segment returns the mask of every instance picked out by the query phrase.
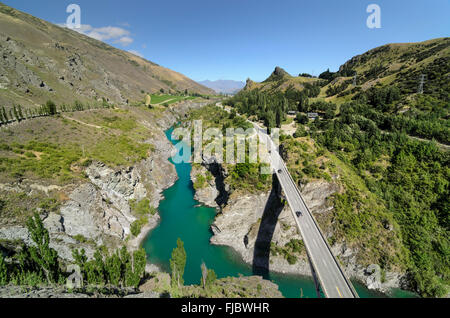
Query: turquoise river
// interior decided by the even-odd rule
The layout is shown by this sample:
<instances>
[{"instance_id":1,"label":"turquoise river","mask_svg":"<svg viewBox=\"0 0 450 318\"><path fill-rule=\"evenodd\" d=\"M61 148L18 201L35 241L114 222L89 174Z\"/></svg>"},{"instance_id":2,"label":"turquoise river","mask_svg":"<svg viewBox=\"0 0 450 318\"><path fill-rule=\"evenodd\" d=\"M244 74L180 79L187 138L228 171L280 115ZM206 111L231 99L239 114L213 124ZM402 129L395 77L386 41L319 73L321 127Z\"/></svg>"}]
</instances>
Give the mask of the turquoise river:
<instances>
[{"instance_id":1,"label":"turquoise river","mask_svg":"<svg viewBox=\"0 0 450 318\"><path fill-rule=\"evenodd\" d=\"M188 163L174 164L179 178L173 186L164 191L164 199L160 204L159 210L161 217L161 222L147 237L143 243L150 262L159 266L162 270L170 272L169 263L172 251L176 246L176 242L179 237L184 243L187 255L187 262L184 276L185 284L199 284L201 275L201 263L205 262L208 268L213 268L219 278L242 275L248 276L253 274L251 266L244 263L240 257L230 247L216 246L210 244L211 232L210 227L217 212L212 208L202 206L194 198L194 190L190 177L191 165ZM302 291L304 297L316 297L314 282L310 277L271 273L266 278L278 285L280 290L285 297L296 298L300 297ZM359 283L353 282L360 297L387 297L382 294L369 290ZM407 297L411 295L396 289L391 295L395 297ZM175 146L179 142L171 140L172 128L165 133ZM181 147L177 146L177 151L182 151Z\"/></svg>"}]
</instances>

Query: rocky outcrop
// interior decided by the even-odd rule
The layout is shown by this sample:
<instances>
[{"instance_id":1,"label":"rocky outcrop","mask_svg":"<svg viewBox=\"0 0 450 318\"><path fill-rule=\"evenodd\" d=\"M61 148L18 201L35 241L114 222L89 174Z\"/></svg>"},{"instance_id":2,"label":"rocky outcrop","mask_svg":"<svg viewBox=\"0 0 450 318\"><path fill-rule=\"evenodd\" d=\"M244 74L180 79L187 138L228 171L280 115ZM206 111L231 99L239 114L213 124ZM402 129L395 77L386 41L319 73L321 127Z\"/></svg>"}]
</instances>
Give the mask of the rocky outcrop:
<instances>
[{"instance_id":1,"label":"rocky outcrop","mask_svg":"<svg viewBox=\"0 0 450 318\"><path fill-rule=\"evenodd\" d=\"M79 249L85 249L86 256L90 258L93 256L95 249L91 244L80 242L62 231L62 223L57 221L58 216L54 214L50 214L48 217L44 217L43 223L46 228L48 228L50 236L50 247L56 250L60 258L67 261L73 261L72 253L72 249L76 248ZM0 228L0 240L3 240L11 242L23 242L28 245L33 245L28 229L22 226L14 226L10 227Z\"/></svg>"},{"instance_id":2,"label":"rocky outcrop","mask_svg":"<svg viewBox=\"0 0 450 318\"><path fill-rule=\"evenodd\" d=\"M195 188L195 194L194 199L200 202L209 207L218 208L219 206L216 201L219 195L216 184L214 179L210 179L205 181L203 185L199 188ZM206 179L206 175L210 172L205 167L201 166L196 166L196 165L192 167L191 174L191 179L194 185L197 183L200 176Z\"/></svg>"},{"instance_id":3,"label":"rocky outcrop","mask_svg":"<svg viewBox=\"0 0 450 318\"><path fill-rule=\"evenodd\" d=\"M70 200L62 206L60 212L63 219L63 224L66 233L72 236L80 235L88 239L94 240L98 246L105 244L103 234L112 236L122 240L130 233L130 224L136 219L130 214L130 209L123 196L115 196L113 202L109 197L106 191L100 189L91 183L80 185L70 196Z\"/></svg>"},{"instance_id":4,"label":"rocky outcrop","mask_svg":"<svg viewBox=\"0 0 450 318\"><path fill-rule=\"evenodd\" d=\"M194 198L198 201L207 206L216 208L225 206L228 202L230 191L229 186L225 183L225 179L228 175L228 173L222 165L218 163L216 158L213 156L211 157L203 156L201 165L192 165L191 178L195 186L199 176L203 177L205 180L204 184L200 187L195 189L195 194Z\"/></svg>"},{"instance_id":5,"label":"rocky outcrop","mask_svg":"<svg viewBox=\"0 0 450 318\"><path fill-rule=\"evenodd\" d=\"M410 288L406 275L400 273L385 271L384 273L378 264L371 264L367 266L362 265L357 262L356 252L344 244L335 244L332 248L334 255L339 257L341 264L347 275L361 282L369 289L378 290L387 293L393 288L411 289Z\"/></svg>"}]
</instances>

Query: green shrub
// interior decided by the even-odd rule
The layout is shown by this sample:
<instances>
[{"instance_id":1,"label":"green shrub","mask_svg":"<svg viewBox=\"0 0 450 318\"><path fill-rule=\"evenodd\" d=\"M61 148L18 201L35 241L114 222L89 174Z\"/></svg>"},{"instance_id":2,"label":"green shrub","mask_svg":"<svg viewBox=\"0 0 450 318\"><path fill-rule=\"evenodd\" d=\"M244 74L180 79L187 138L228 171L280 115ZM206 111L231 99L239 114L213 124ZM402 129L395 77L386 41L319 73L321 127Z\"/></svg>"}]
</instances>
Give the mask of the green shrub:
<instances>
[{"instance_id":1,"label":"green shrub","mask_svg":"<svg viewBox=\"0 0 450 318\"><path fill-rule=\"evenodd\" d=\"M137 237L141 232L142 227L148 223L148 218L146 217L141 217L141 218L137 220L132 223L130 228L131 234L135 237Z\"/></svg>"},{"instance_id":2,"label":"green shrub","mask_svg":"<svg viewBox=\"0 0 450 318\"><path fill-rule=\"evenodd\" d=\"M307 133L304 127L305 126L299 126L293 136L294 136L294 138L304 137L307 136Z\"/></svg>"},{"instance_id":3,"label":"green shrub","mask_svg":"<svg viewBox=\"0 0 450 318\"><path fill-rule=\"evenodd\" d=\"M290 265L293 265L297 263L297 257L295 257L295 256L291 254L287 254L286 259Z\"/></svg>"},{"instance_id":4,"label":"green shrub","mask_svg":"<svg viewBox=\"0 0 450 318\"><path fill-rule=\"evenodd\" d=\"M138 202L135 201L137 200L130 200L130 207L132 211L133 214L139 217L150 215L155 215L157 211L153 206L150 206L150 200L146 198Z\"/></svg>"},{"instance_id":5,"label":"green shrub","mask_svg":"<svg viewBox=\"0 0 450 318\"><path fill-rule=\"evenodd\" d=\"M206 185L206 179L203 175L199 174L196 175L196 180L193 186L194 186L194 189L197 190L203 189Z\"/></svg>"},{"instance_id":6,"label":"green shrub","mask_svg":"<svg viewBox=\"0 0 450 318\"><path fill-rule=\"evenodd\" d=\"M57 109L56 105L53 101L49 100L46 102L45 109L46 107L46 112L50 115L55 115L57 113Z\"/></svg>"}]
</instances>

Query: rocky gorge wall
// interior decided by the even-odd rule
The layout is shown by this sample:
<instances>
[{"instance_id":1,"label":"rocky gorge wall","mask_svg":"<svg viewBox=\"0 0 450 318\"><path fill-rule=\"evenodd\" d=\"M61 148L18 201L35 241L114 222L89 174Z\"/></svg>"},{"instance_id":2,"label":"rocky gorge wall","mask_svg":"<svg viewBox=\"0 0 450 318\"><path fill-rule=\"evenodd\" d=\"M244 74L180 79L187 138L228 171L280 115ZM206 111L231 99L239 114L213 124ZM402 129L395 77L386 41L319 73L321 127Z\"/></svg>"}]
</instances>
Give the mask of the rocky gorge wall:
<instances>
[{"instance_id":1,"label":"rocky gorge wall","mask_svg":"<svg viewBox=\"0 0 450 318\"><path fill-rule=\"evenodd\" d=\"M174 148L165 135L165 131L186 115L191 109L204 106L206 102L197 102L187 101L166 109L156 118L143 119L142 124L152 128L152 134L147 142L154 145L154 149L149 157L131 166L113 169L100 162L94 162L85 169L86 182L76 182L63 187L52 185L48 186L34 183L24 180L9 184L0 184L0 190L16 192L23 192L31 195L36 192L47 194L57 190L67 193L67 198L56 212L46 213L41 210L41 216L45 227L49 230L51 241L50 246L56 250L61 258L68 261L72 261L72 248L85 249L87 257L92 257L97 247L101 245L105 245L111 248L116 248L125 242L130 249L137 249L150 230L157 226L159 219L158 213L148 216L148 223L142 228L139 237L131 237L130 230L131 225L136 219L131 210L130 200L139 201L146 198L150 201L150 205L157 208L163 197L162 192L174 184L177 179L176 169L168 160L173 154ZM2 221L0 225L0 240L11 242L22 241L28 244L32 244L31 238L24 224L10 224Z\"/></svg>"}]
</instances>

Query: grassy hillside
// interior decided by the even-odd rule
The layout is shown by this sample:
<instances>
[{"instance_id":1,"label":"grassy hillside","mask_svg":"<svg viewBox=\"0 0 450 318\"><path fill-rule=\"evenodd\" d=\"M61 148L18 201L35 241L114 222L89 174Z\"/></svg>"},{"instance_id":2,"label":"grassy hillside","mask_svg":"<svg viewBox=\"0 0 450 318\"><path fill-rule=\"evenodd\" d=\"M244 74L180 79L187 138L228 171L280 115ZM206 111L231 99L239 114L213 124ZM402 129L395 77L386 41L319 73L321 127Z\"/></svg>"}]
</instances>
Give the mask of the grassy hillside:
<instances>
[{"instance_id":1,"label":"grassy hillside","mask_svg":"<svg viewBox=\"0 0 450 318\"><path fill-rule=\"evenodd\" d=\"M450 38L442 38L419 43L386 45L351 59L336 72L325 71L317 79L305 74L297 78L277 70L263 83L247 82L247 88L227 102L239 112L270 127L281 127L289 118L287 111L297 111L294 128L296 134L282 137L282 145L289 169L300 186L313 180L338 183L343 190L332 198L334 210L317 218L330 237L331 243L344 243L355 248L360 262L364 264L375 263L380 265L383 271L398 271L406 273L413 289L424 296L430 297L447 295L450 282L450 266L449 182L450 178L448 146L450 142L449 100ZM426 77L423 93L419 93L419 78L422 73ZM320 116L315 120L308 119L306 112L317 112Z\"/></svg>"},{"instance_id":2,"label":"grassy hillside","mask_svg":"<svg viewBox=\"0 0 450 318\"><path fill-rule=\"evenodd\" d=\"M386 85L392 84L398 86L403 94L413 94L418 92L419 80L421 74L425 75L424 93L440 99L449 98L450 86L448 78L450 71L450 64L449 60L450 50L450 38L441 38L418 43L391 44L379 47L361 55L355 57L340 67L339 72L335 75L343 77L357 75L357 83L364 90L377 84Z\"/></svg>"},{"instance_id":3,"label":"grassy hillside","mask_svg":"<svg viewBox=\"0 0 450 318\"><path fill-rule=\"evenodd\" d=\"M193 81L181 74L160 66L130 53L112 47L106 44L71 30L60 27L19 11L0 3L0 82L0 105L10 106L17 103L23 106L40 105L50 99L58 103L73 103L76 99L88 104L100 100L123 104L143 99L146 93L154 93L162 90L173 93L188 91L201 94L214 94L213 91Z\"/></svg>"},{"instance_id":4,"label":"grassy hillside","mask_svg":"<svg viewBox=\"0 0 450 318\"><path fill-rule=\"evenodd\" d=\"M421 75L425 75L424 93L441 100L449 100L450 84L448 79L450 75L450 38L440 38L418 43L409 43L389 44L376 48L365 53L354 57L342 65L338 72L325 71L317 77L313 77L309 74L303 73L298 76L292 76L278 66L273 73L264 81L259 83L248 80L244 91L255 91L275 93L285 93L290 87L300 91L311 84L316 84L322 87L318 96L321 100L332 101L340 104L349 100L360 91L364 91L375 86L396 85L400 90L402 95L412 95L417 94ZM356 87L354 84L356 74Z\"/></svg>"}]
</instances>

